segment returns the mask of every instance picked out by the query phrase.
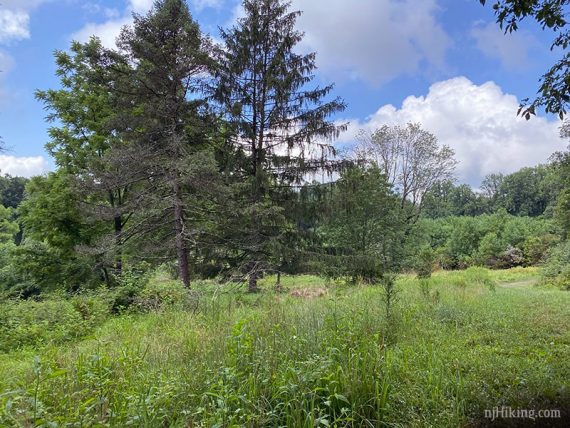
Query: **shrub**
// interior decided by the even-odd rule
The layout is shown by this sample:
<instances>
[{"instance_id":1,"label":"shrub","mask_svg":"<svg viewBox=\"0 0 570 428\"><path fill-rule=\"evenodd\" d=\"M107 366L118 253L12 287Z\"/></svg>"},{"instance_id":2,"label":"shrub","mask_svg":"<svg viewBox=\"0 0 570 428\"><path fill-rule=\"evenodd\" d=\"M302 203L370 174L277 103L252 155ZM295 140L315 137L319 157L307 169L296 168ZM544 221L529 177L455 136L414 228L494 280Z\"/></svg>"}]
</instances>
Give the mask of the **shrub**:
<instances>
[{"instance_id":1,"label":"shrub","mask_svg":"<svg viewBox=\"0 0 570 428\"><path fill-rule=\"evenodd\" d=\"M185 307L194 306L197 295L184 288L180 281L165 281L163 282L155 281L149 283L135 298L133 302L136 309L144 312L155 311L168 307L178 306Z\"/></svg>"},{"instance_id":2,"label":"shrub","mask_svg":"<svg viewBox=\"0 0 570 428\"><path fill-rule=\"evenodd\" d=\"M418 253L416 257L415 264L415 268L418 279L423 279L430 278L434 268L437 258L435 251L429 246L424 246Z\"/></svg>"},{"instance_id":3,"label":"shrub","mask_svg":"<svg viewBox=\"0 0 570 428\"><path fill-rule=\"evenodd\" d=\"M556 235L547 234L540 236L531 236L526 239L522 246L525 265L530 266L542 264L546 262L551 248L555 246L558 243L559 239Z\"/></svg>"},{"instance_id":4,"label":"shrub","mask_svg":"<svg viewBox=\"0 0 570 428\"><path fill-rule=\"evenodd\" d=\"M544 282L550 284L555 285L566 290L570 290L570 241L567 241L560 244L553 249L547 262L542 270L542 274Z\"/></svg>"},{"instance_id":5,"label":"shrub","mask_svg":"<svg viewBox=\"0 0 570 428\"><path fill-rule=\"evenodd\" d=\"M510 246L501 255L497 263L497 267L503 269L508 269L524 265L524 256L522 251L518 248Z\"/></svg>"},{"instance_id":6,"label":"shrub","mask_svg":"<svg viewBox=\"0 0 570 428\"><path fill-rule=\"evenodd\" d=\"M100 297L92 296L78 296L68 300L57 297L42 301L4 301L0 307L0 352L8 352L26 346L38 346L50 343L59 343L89 334L98 325L102 323L109 315L109 307L107 302Z\"/></svg>"}]
</instances>

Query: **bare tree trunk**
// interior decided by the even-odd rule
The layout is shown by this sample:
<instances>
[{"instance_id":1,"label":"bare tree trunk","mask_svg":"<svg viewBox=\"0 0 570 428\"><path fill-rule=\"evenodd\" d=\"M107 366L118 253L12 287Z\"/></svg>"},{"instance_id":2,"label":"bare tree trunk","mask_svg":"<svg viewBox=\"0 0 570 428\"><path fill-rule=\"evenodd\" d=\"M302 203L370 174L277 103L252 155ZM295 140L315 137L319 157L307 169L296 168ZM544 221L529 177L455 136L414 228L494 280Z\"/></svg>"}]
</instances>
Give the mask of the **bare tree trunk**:
<instances>
[{"instance_id":1,"label":"bare tree trunk","mask_svg":"<svg viewBox=\"0 0 570 428\"><path fill-rule=\"evenodd\" d=\"M174 194L174 217L175 223L176 243L178 266L180 277L185 287L190 289L190 279L189 270L188 253L184 238L184 230L183 207L180 185L175 181L173 186Z\"/></svg>"}]
</instances>

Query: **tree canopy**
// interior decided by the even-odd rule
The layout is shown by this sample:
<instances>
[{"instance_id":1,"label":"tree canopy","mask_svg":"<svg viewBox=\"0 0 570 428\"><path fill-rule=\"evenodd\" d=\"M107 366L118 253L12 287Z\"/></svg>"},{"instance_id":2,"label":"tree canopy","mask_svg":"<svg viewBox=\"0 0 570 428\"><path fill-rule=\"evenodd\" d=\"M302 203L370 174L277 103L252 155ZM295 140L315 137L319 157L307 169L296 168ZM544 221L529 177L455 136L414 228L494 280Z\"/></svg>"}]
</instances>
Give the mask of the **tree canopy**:
<instances>
[{"instance_id":1,"label":"tree canopy","mask_svg":"<svg viewBox=\"0 0 570 428\"><path fill-rule=\"evenodd\" d=\"M570 31L567 26L570 0L492 0L493 6L499 26L507 33L517 31L524 20L533 19L544 29L553 30L555 37L551 44L551 50L562 49L563 55L541 78L537 97L529 103L528 99L523 101L519 112L528 119L535 114L538 108L543 108L548 113L557 114L562 120L570 105L570 54L567 50L570 40ZM491 1L485 0L478 0L484 5Z\"/></svg>"}]
</instances>

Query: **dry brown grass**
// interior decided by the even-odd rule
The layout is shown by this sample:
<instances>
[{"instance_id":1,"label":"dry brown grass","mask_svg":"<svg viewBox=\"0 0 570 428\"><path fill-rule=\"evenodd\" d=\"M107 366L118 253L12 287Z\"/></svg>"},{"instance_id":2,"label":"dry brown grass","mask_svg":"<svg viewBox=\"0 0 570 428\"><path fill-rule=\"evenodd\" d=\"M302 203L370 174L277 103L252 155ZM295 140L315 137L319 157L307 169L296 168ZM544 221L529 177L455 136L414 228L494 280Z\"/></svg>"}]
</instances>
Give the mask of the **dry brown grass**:
<instances>
[{"instance_id":1,"label":"dry brown grass","mask_svg":"<svg viewBox=\"0 0 570 428\"><path fill-rule=\"evenodd\" d=\"M317 288L311 288L295 289L290 292L291 296L300 298L309 299L321 297L328 295L328 290L325 288L319 287Z\"/></svg>"}]
</instances>

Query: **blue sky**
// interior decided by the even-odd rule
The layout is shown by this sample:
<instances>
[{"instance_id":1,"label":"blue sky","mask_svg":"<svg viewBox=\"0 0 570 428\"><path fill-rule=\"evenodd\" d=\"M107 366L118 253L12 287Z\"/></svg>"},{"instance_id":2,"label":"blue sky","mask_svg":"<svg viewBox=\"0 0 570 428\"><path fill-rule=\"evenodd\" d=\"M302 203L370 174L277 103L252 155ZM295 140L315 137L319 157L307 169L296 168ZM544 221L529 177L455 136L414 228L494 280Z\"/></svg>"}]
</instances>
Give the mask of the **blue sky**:
<instances>
[{"instance_id":1,"label":"blue sky","mask_svg":"<svg viewBox=\"0 0 570 428\"><path fill-rule=\"evenodd\" d=\"M317 50L318 81L336 83L335 93L347 100L348 108L337 120L350 120L351 126L337 144L352 144L359 129L373 129L382 125L417 121L439 138L440 142L453 148L460 163L457 172L458 180L477 186L484 175L491 172L508 172L545 161L552 152L563 149L566 143L558 138L559 122L553 118L536 118L528 122L516 117L517 101L535 94L540 76L557 57L548 48L552 35L544 32L530 22L515 34L505 36L498 30L491 8L481 6L478 0L293 0L293 8L305 11L297 24L306 34L302 49ZM58 88L52 51L67 48L72 39L86 40L91 34L97 34L110 46L120 27L129 23L132 12L145 13L153 0L0 0L0 105L0 134L12 151L0 157L0 171L30 176L52 169L52 163L44 149L48 136L42 105L33 98L35 89ZM235 0L187 0L192 12L204 31L217 38L217 28L232 23L240 14L239 2Z\"/></svg>"}]
</instances>

